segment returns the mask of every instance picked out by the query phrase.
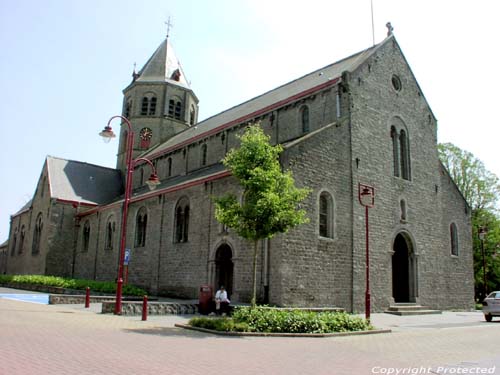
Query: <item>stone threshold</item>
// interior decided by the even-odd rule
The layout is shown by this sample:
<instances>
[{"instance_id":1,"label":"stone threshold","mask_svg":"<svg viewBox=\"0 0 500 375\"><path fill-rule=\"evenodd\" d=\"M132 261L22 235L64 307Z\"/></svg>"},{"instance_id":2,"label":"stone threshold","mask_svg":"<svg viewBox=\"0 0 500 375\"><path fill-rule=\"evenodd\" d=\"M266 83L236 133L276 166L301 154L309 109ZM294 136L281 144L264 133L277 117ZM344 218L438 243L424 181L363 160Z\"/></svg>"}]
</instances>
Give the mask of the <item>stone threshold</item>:
<instances>
[{"instance_id":1,"label":"stone threshold","mask_svg":"<svg viewBox=\"0 0 500 375\"><path fill-rule=\"evenodd\" d=\"M390 333L393 331L389 329L378 329L362 331L341 332L329 333L278 333L256 332L247 332L219 331L207 329L205 328L195 327L185 324L176 323L175 327L191 330L207 333L224 336L256 337L297 337L316 338L339 337L362 335Z\"/></svg>"}]
</instances>

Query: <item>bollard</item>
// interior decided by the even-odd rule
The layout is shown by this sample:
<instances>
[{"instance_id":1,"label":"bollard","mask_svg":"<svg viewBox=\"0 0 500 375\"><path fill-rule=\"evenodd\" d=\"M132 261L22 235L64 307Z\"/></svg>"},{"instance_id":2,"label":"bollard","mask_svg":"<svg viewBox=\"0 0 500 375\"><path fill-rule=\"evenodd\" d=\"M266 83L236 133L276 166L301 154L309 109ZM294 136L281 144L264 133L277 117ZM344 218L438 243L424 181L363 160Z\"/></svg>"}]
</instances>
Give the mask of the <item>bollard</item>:
<instances>
[{"instance_id":1,"label":"bollard","mask_svg":"<svg viewBox=\"0 0 500 375\"><path fill-rule=\"evenodd\" d=\"M85 308L89 308L90 306L90 289L88 286L86 289L85 304Z\"/></svg>"},{"instance_id":2,"label":"bollard","mask_svg":"<svg viewBox=\"0 0 500 375\"><path fill-rule=\"evenodd\" d=\"M142 321L146 321L147 320L148 306L148 299L147 295L144 295L143 299L142 314Z\"/></svg>"}]
</instances>

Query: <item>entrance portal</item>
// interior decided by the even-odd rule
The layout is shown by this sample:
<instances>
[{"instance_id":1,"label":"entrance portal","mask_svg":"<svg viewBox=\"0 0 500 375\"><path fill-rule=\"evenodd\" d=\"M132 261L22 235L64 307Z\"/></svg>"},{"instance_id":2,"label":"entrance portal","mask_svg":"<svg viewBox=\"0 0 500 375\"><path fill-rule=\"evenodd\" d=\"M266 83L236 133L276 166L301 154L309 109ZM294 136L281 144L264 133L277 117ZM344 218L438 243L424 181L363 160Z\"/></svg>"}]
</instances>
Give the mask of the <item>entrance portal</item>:
<instances>
[{"instance_id":1,"label":"entrance portal","mask_svg":"<svg viewBox=\"0 0 500 375\"><path fill-rule=\"evenodd\" d=\"M223 244L217 249L215 258L216 270L216 279L215 277L217 291L223 284L230 298L232 294L233 290L233 272L232 251L229 245Z\"/></svg>"},{"instance_id":2,"label":"entrance portal","mask_svg":"<svg viewBox=\"0 0 500 375\"><path fill-rule=\"evenodd\" d=\"M416 284L416 259L410 240L401 233L396 236L393 247L394 253L392 257L392 274L393 296L396 303L412 302L416 302Z\"/></svg>"}]
</instances>

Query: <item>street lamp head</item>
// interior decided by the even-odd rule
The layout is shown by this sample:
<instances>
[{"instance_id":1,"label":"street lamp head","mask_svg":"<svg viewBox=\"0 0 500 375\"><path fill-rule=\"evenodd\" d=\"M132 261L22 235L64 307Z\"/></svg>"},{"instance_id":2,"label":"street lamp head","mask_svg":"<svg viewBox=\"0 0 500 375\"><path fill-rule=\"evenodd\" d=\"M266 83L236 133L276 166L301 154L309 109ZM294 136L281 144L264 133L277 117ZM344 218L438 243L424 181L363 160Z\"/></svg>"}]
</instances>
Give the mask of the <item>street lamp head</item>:
<instances>
[{"instance_id":1,"label":"street lamp head","mask_svg":"<svg viewBox=\"0 0 500 375\"><path fill-rule=\"evenodd\" d=\"M108 124L99 134L103 139L103 140L105 143L109 143L111 139L116 137L116 136L112 129Z\"/></svg>"},{"instance_id":2,"label":"street lamp head","mask_svg":"<svg viewBox=\"0 0 500 375\"><path fill-rule=\"evenodd\" d=\"M146 183L151 191L156 189L157 186L161 183L156 173L152 173Z\"/></svg>"},{"instance_id":3,"label":"street lamp head","mask_svg":"<svg viewBox=\"0 0 500 375\"><path fill-rule=\"evenodd\" d=\"M487 229L484 227L480 227L478 231L478 234L481 241L484 240L485 236L487 232Z\"/></svg>"}]
</instances>

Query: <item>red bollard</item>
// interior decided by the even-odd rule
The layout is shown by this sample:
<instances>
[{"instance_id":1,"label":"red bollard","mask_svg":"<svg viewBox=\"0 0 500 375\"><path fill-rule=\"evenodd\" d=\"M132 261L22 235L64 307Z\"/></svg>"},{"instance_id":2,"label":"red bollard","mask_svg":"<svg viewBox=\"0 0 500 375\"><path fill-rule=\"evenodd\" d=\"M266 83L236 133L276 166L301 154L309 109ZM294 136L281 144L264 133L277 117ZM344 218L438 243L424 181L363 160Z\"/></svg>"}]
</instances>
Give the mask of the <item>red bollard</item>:
<instances>
[{"instance_id":1,"label":"red bollard","mask_svg":"<svg viewBox=\"0 0 500 375\"><path fill-rule=\"evenodd\" d=\"M143 299L142 314L142 321L146 321L147 320L148 306L148 299L147 295L144 295Z\"/></svg>"},{"instance_id":2,"label":"red bollard","mask_svg":"<svg viewBox=\"0 0 500 375\"><path fill-rule=\"evenodd\" d=\"M90 306L90 289L88 286L86 289L85 304L85 308L89 308Z\"/></svg>"}]
</instances>

